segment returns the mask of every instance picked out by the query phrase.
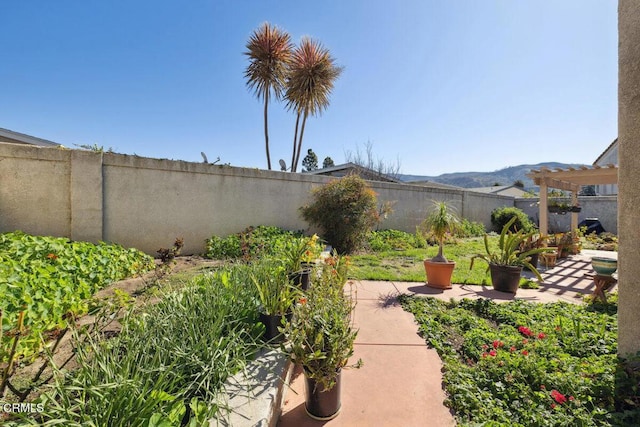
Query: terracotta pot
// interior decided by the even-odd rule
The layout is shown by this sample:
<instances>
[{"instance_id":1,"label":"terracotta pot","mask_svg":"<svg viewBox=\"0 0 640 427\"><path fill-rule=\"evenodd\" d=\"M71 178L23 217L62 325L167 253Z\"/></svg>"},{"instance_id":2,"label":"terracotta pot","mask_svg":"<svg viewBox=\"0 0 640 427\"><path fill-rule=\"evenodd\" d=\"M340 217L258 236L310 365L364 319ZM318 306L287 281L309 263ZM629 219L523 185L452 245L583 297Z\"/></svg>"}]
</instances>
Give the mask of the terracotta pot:
<instances>
[{"instance_id":1,"label":"terracotta pot","mask_svg":"<svg viewBox=\"0 0 640 427\"><path fill-rule=\"evenodd\" d=\"M446 262L434 262L430 260L424 260L424 265L427 278L427 286L438 289L451 289L451 279L456 263L452 261Z\"/></svg>"},{"instance_id":2,"label":"terracotta pot","mask_svg":"<svg viewBox=\"0 0 640 427\"><path fill-rule=\"evenodd\" d=\"M522 270L522 266L508 266L504 265L490 264L490 268L492 283L494 289L501 292L516 293L518 288Z\"/></svg>"},{"instance_id":3,"label":"terracotta pot","mask_svg":"<svg viewBox=\"0 0 640 427\"><path fill-rule=\"evenodd\" d=\"M341 372L339 370L335 385L331 389L327 390L313 379L309 378L305 373L306 391L306 397L305 408L307 415L314 419L322 421L328 421L338 416L341 408Z\"/></svg>"}]
</instances>

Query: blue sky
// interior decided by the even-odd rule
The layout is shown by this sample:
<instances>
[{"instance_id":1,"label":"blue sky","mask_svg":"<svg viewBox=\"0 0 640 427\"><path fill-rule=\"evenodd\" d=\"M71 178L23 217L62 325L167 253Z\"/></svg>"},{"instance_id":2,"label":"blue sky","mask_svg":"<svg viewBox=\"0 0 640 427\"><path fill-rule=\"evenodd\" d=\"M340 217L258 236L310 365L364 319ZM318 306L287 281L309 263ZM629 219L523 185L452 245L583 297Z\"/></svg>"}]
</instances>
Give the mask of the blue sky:
<instances>
[{"instance_id":1,"label":"blue sky","mask_svg":"<svg viewBox=\"0 0 640 427\"><path fill-rule=\"evenodd\" d=\"M321 160L328 155L341 164L346 153L371 142L376 156L392 164L399 158L402 173L428 175L464 171L490 171L517 164L550 161L591 164L617 135L617 2L609 0L546 1L528 0L416 0L395 2L370 0L308 2L261 0L138 0L132 1L31 0L1 2L0 127L66 144L95 144L127 154L201 162L200 152L234 166L266 168L261 102L247 89L243 75L248 59L242 54L251 32L266 20L288 31L296 43L306 34L321 41L344 68L324 115L308 120L302 153L311 147ZM272 161L283 158L290 162L295 116L278 103L270 104L270 136Z\"/></svg>"}]
</instances>

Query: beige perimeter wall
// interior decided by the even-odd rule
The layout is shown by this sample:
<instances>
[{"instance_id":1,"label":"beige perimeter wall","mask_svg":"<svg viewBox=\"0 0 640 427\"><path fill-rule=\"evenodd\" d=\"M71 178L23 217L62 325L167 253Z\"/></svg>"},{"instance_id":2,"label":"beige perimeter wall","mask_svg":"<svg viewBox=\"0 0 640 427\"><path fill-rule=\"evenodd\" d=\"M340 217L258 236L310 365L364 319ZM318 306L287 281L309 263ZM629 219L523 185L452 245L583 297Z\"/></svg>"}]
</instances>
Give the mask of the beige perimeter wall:
<instances>
[{"instance_id":1,"label":"beige perimeter wall","mask_svg":"<svg viewBox=\"0 0 640 427\"><path fill-rule=\"evenodd\" d=\"M0 144L0 232L19 230L34 234L61 236L94 242L105 240L140 249L154 256L159 247L170 247L176 237L184 237L186 253L203 253L206 239L214 235L225 236L242 230L251 225L274 225L288 229L303 229L316 232L299 217L298 208L310 200L310 190L334 179L326 177L177 161L152 159L118 154L7 144ZM465 218L481 222L490 228L490 211L501 206L513 206L513 198L393 183L371 182L380 202L391 202L394 211L379 226L413 232L435 200L448 200Z\"/></svg>"}]
</instances>

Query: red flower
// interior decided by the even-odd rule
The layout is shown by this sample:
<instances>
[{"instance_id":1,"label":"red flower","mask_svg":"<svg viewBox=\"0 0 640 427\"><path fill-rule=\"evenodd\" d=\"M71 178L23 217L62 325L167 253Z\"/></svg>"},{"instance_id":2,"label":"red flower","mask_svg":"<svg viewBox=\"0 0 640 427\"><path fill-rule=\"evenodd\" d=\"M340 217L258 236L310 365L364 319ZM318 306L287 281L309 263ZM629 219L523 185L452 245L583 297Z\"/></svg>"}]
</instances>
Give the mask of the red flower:
<instances>
[{"instance_id":1,"label":"red flower","mask_svg":"<svg viewBox=\"0 0 640 427\"><path fill-rule=\"evenodd\" d=\"M572 396L569 396L568 400L570 401L574 401L576 399Z\"/></svg>"},{"instance_id":2,"label":"red flower","mask_svg":"<svg viewBox=\"0 0 640 427\"><path fill-rule=\"evenodd\" d=\"M489 355L495 357L497 354L498 353L494 350L491 350L489 353Z\"/></svg>"},{"instance_id":3,"label":"red flower","mask_svg":"<svg viewBox=\"0 0 640 427\"><path fill-rule=\"evenodd\" d=\"M487 356L487 353L482 353L481 357L484 358L488 357Z\"/></svg>"},{"instance_id":4,"label":"red flower","mask_svg":"<svg viewBox=\"0 0 640 427\"><path fill-rule=\"evenodd\" d=\"M545 390L546 388L547 387L543 384L541 384L540 387L541 390Z\"/></svg>"},{"instance_id":5,"label":"red flower","mask_svg":"<svg viewBox=\"0 0 640 427\"><path fill-rule=\"evenodd\" d=\"M533 334L530 329L524 326L520 326L518 329L519 332L526 336L532 336Z\"/></svg>"},{"instance_id":6,"label":"red flower","mask_svg":"<svg viewBox=\"0 0 640 427\"><path fill-rule=\"evenodd\" d=\"M512 352L516 351L516 347L515 346L511 346L510 349L511 353Z\"/></svg>"},{"instance_id":7,"label":"red flower","mask_svg":"<svg viewBox=\"0 0 640 427\"><path fill-rule=\"evenodd\" d=\"M493 343L493 348L496 349L504 346L504 343L498 340L494 340Z\"/></svg>"},{"instance_id":8,"label":"red flower","mask_svg":"<svg viewBox=\"0 0 640 427\"><path fill-rule=\"evenodd\" d=\"M487 344L483 344L482 347L483 351L484 350L488 349L488 345Z\"/></svg>"},{"instance_id":9,"label":"red flower","mask_svg":"<svg viewBox=\"0 0 640 427\"><path fill-rule=\"evenodd\" d=\"M303 305L307 303L307 299L303 297L301 299L300 297L299 303Z\"/></svg>"},{"instance_id":10,"label":"red flower","mask_svg":"<svg viewBox=\"0 0 640 427\"><path fill-rule=\"evenodd\" d=\"M551 396L558 404L562 404L566 402L567 399L566 396L554 389L554 390L551 391Z\"/></svg>"},{"instance_id":11,"label":"red flower","mask_svg":"<svg viewBox=\"0 0 640 427\"><path fill-rule=\"evenodd\" d=\"M58 256L53 253L49 253L47 256L48 259L54 260L58 258Z\"/></svg>"},{"instance_id":12,"label":"red flower","mask_svg":"<svg viewBox=\"0 0 640 427\"><path fill-rule=\"evenodd\" d=\"M528 356L527 355L530 353L526 350L522 350L521 354L522 352L522 355Z\"/></svg>"},{"instance_id":13,"label":"red flower","mask_svg":"<svg viewBox=\"0 0 640 427\"><path fill-rule=\"evenodd\" d=\"M556 405L555 403L552 403L551 406L552 409L555 409Z\"/></svg>"},{"instance_id":14,"label":"red flower","mask_svg":"<svg viewBox=\"0 0 640 427\"><path fill-rule=\"evenodd\" d=\"M528 339L523 339L522 342L523 346L524 345L528 344Z\"/></svg>"},{"instance_id":15,"label":"red flower","mask_svg":"<svg viewBox=\"0 0 640 427\"><path fill-rule=\"evenodd\" d=\"M543 339L547 336L544 333L540 332L537 337L539 338L537 339Z\"/></svg>"}]
</instances>

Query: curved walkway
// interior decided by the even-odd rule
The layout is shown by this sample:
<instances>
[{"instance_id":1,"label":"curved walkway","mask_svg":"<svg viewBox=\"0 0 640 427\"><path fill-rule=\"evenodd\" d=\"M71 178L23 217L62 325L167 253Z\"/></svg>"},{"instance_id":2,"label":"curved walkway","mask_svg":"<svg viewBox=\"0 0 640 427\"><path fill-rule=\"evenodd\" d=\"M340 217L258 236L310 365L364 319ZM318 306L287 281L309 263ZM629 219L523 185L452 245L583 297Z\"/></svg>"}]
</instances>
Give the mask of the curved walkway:
<instances>
[{"instance_id":1,"label":"curved walkway","mask_svg":"<svg viewBox=\"0 0 640 427\"><path fill-rule=\"evenodd\" d=\"M418 336L418 328L411 314L403 311L395 297L401 293L430 296L446 300L466 298L489 298L499 302L520 299L536 302L551 302L560 300L579 303L583 294L593 293L590 262L592 256L617 257L616 253L584 250L581 254L559 261L556 267L540 271L545 280L539 289L520 289L515 296L495 291L489 286L465 285L453 285L453 289L442 291L426 287L423 283L407 282L357 281L355 285L358 301L355 311L355 324L359 330L352 362L361 357L365 365L360 369L344 371L342 383L342 409L339 417L327 422L314 421L304 413L304 379L300 373L294 373L290 386L285 391L281 416L277 425L281 427L327 426L371 427L397 426L410 427L428 426L435 427L455 425L454 417L444 405L445 394L442 387L441 362L435 350L428 348L423 339Z\"/></svg>"}]
</instances>

